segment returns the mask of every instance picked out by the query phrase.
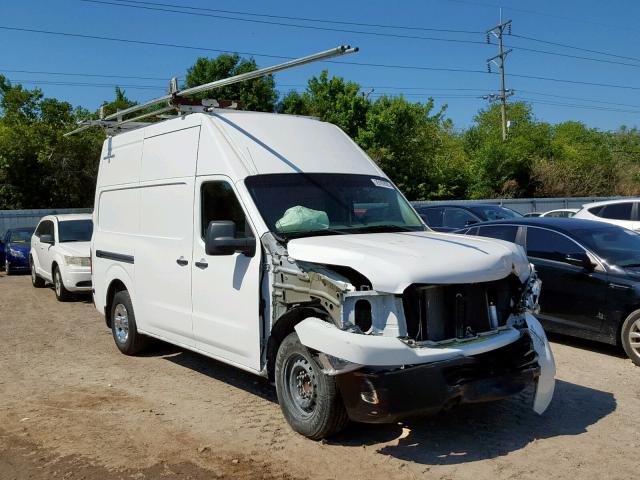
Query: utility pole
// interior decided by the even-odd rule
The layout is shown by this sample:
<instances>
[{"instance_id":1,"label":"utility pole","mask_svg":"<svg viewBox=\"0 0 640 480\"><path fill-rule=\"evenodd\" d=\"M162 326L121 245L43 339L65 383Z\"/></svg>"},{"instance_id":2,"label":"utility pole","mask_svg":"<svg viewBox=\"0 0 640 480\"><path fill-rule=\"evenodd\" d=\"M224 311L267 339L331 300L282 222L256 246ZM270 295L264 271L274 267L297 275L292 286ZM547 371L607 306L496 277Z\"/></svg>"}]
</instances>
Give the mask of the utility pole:
<instances>
[{"instance_id":1,"label":"utility pole","mask_svg":"<svg viewBox=\"0 0 640 480\"><path fill-rule=\"evenodd\" d=\"M512 49L504 51L503 46L503 34L511 34L511 20L502 21L502 9L500 9L500 23L486 32L487 43L491 43L491 35L498 39L498 55L487 59L488 72L491 73L491 64L496 65L500 71L500 78L501 82L499 98L501 105L502 138L504 142L507 138L506 102L506 99L513 94L513 91L506 89L505 80L505 59L508 54L511 53Z\"/></svg>"}]
</instances>

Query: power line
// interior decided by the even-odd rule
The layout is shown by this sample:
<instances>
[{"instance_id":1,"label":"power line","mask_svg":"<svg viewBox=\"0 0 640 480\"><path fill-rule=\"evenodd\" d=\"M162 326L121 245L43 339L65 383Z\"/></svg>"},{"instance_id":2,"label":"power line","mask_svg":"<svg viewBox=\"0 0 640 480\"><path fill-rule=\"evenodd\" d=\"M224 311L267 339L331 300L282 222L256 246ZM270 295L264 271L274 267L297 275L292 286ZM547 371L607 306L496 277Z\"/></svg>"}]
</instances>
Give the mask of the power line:
<instances>
[{"instance_id":1,"label":"power line","mask_svg":"<svg viewBox=\"0 0 640 480\"><path fill-rule=\"evenodd\" d=\"M197 7L164 3L135 0L118 0L122 3L127 3L149 5L168 7L205 12L213 12L238 15L254 16L258 17L322 23L358 26L360 27L385 28L421 31L433 31L447 33L480 34L485 32L466 30L446 29L427 27L409 26L405 25L377 24L338 20L321 19L317 18L299 17L248 12Z\"/></svg>"},{"instance_id":2,"label":"power line","mask_svg":"<svg viewBox=\"0 0 640 480\"><path fill-rule=\"evenodd\" d=\"M0 29L11 31L18 31L22 32L98 40L172 48L179 48L197 51L210 51L218 53L234 53L248 56L289 60L294 57L263 53L216 49L207 47L138 40L65 32L61 32L27 28L15 27L0 25ZM365 67L425 71L435 71L455 73L487 74L486 70L481 70L441 67L431 67L416 65L406 65L365 62L331 61L325 61L324 63ZM640 87L625 85L591 82L567 79L562 79L525 74L509 73L510 77L524 78L538 80L572 84L577 84L610 88L634 90L640 90Z\"/></svg>"},{"instance_id":3,"label":"power line","mask_svg":"<svg viewBox=\"0 0 640 480\"><path fill-rule=\"evenodd\" d=\"M581 51L614 57L624 59L638 61L640 62L640 57L632 57L616 54L609 52L602 51L590 49L562 43L550 41L518 34L511 34L512 37L520 38L526 40L545 44L555 46Z\"/></svg>"},{"instance_id":4,"label":"power line","mask_svg":"<svg viewBox=\"0 0 640 480\"><path fill-rule=\"evenodd\" d=\"M636 108L640 109L640 105L634 105L630 104L607 101L586 98L582 97L578 97L562 95L551 94L549 93L518 89L517 92L527 93L533 95L537 95L549 97L566 99L583 101L608 105L621 106Z\"/></svg>"},{"instance_id":5,"label":"power line","mask_svg":"<svg viewBox=\"0 0 640 480\"><path fill-rule=\"evenodd\" d=\"M164 78L162 77L129 76L125 75L112 75L71 72L56 72L44 71L24 70L6 69L0 68L0 72L15 73L40 74L47 75L74 76L86 77L109 78L135 79L140 80L156 80L169 81L170 76Z\"/></svg>"},{"instance_id":6,"label":"power line","mask_svg":"<svg viewBox=\"0 0 640 480\"><path fill-rule=\"evenodd\" d=\"M595 106L584 105L563 103L558 102L542 101L537 99L523 98L521 100L534 104L548 105L555 106L560 106L572 108L577 108L593 110L602 111L616 112L623 113L633 113L635 114L640 113L640 110L629 110Z\"/></svg>"},{"instance_id":7,"label":"power line","mask_svg":"<svg viewBox=\"0 0 640 480\"><path fill-rule=\"evenodd\" d=\"M78 0L87 3L92 3L106 5L173 13L202 17L210 17L236 21L258 23L296 28L339 32L363 35L371 35L381 37L386 37L417 40L435 41L456 43L475 44L483 45L485 42L478 41L455 39L394 34L392 33L372 32L305 25L232 17L212 14L191 12L166 8L153 7L145 5L170 5L151 2L144 2L128 0L106 1L108 0ZM594 62L613 64L635 68L640 68L640 64L633 64L625 62L595 58L537 49L519 46L505 45L506 47L510 47L524 51L541 54ZM213 9L197 9L194 7L187 7L196 10L207 10L218 11ZM139 3L144 5L136 5L130 3ZM125 1L129 3L121 3Z\"/></svg>"},{"instance_id":8,"label":"power line","mask_svg":"<svg viewBox=\"0 0 640 480\"><path fill-rule=\"evenodd\" d=\"M134 89L149 90L153 90L157 91L162 90L167 90L166 87L147 85L125 84L92 83L88 82L71 82L47 80L17 79L7 79L14 84L50 85L65 86L74 86L97 87L106 87L113 88L117 87Z\"/></svg>"},{"instance_id":9,"label":"power line","mask_svg":"<svg viewBox=\"0 0 640 480\"><path fill-rule=\"evenodd\" d=\"M209 17L235 21L290 27L294 28L345 33L383 37L442 42L450 43L467 44L486 45L481 41L448 38L398 34L345 29L328 27L313 26L263 20L252 19L205 13L188 12L179 10L165 8L119 3L103 0L78 0L83 2L116 6L146 10L159 11L201 17Z\"/></svg>"}]
</instances>

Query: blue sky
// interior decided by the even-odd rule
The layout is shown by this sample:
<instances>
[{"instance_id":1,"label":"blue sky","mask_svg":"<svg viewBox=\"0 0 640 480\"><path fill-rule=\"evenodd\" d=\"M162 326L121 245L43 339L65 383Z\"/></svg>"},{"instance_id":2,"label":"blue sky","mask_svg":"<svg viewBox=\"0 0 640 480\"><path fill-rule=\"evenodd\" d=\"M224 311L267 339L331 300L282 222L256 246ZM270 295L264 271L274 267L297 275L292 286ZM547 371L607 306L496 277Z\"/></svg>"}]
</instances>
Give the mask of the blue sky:
<instances>
[{"instance_id":1,"label":"blue sky","mask_svg":"<svg viewBox=\"0 0 640 480\"><path fill-rule=\"evenodd\" d=\"M326 68L332 73L373 88L373 95L403 92L408 99L422 101L433 95L437 106L448 104L448 115L460 128L470 125L477 110L487 104L479 96L498 90L499 76L486 74L486 59L496 53L498 47L484 44L485 33L459 33L348 25L209 12L215 15L272 22L375 33L371 34L320 30L124 7L76 0L35 0L19 2L5 0L0 7L0 27L15 27L186 45L224 50L297 57L342 44L356 45L362 50L343 61L472 70L480 73L451 72L318 63L276 74L279 92L303 88L308 78ZM504 18L513 20L513 34L619 55L615 57L561 47L512 36L504 41L515 48L507 60L507 86L517 92L513 98L532 99L537 118L554 123L574 119L600 129L640 125L640 53L637 48L640 37L640 2L629 0L598 1L594 0L540 0L533 2L506 0L502 2ZM170 76L182 76L198 56L216 56L214 52L144 45L22 32L0 28L0 73L31 88L38 84L46 94L91 109L113 97L113 84L123 84L128 96L140 101L164 94ZM144 0L159 3L282 16L385 25L482 32L498 23L498 0L418 0L394 2L388 0L300 2L173 0ZM556 82L509 76L515 74L634 87L630 89ZM149 77L153 79L125 79L28 73L16 70ZM521 50L516 47L528 48L635 65L631 66L583 60ZM280 62L274 58L255 56L260 67ZM60 85L69 82L101 85ZM457 43L457 39L480 43ZM436 42L433 38L456 40Z\"/></svg>"}]
</instances>

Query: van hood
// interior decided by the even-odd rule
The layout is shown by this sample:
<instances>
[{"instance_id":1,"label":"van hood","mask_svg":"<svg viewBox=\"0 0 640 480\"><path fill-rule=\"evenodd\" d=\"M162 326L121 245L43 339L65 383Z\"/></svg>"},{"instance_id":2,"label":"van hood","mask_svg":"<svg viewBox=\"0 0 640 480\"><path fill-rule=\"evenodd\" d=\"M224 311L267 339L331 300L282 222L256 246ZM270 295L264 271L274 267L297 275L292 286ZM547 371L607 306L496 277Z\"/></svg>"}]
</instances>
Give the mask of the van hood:
<instances>
[{"instance_id":1,"label":"van hood","mask_svg":"<svg viewBox=\"0 0 640 480\"><path fill-rule=\"evenodd\" d=\"M428 232L352 234L309 237L290 240L287 245L288 255L295 260L322 264L347 266L367 277L376 291L400 294L409 286L416 283L433 284L456 284L495 281L514 273L524 282L530 276L530 265L522 248L515 244L499 240L462 235Z\"/></svg>"},{"instance_id":2,"label":"van hood","mask_svg":"<svg viewBox=\"0 0 640 480\"><path fill-rule=\"evenodd\" d=\"M86 257L90 257L90 242L62 242L58 244L59 252L65 255L71 256Z\"/></svg>"}]
</instances>

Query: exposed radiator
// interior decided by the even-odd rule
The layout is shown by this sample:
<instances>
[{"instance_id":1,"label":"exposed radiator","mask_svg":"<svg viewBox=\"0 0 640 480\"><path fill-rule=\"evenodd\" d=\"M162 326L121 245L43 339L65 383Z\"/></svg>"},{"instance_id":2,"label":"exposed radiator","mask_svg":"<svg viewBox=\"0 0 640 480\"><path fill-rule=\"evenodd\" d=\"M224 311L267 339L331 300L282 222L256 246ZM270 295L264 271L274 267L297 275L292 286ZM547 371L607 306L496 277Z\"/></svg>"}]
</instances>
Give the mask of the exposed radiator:
<instances>
[{"instance_id":1,"label":"exposed radiator","mask_svg":"<svg viewBox=\"0 0 640 480\"><path fill-rule=\"evenodd\" d=\"M521 285L517 277L511 276L499 281L471 284L437 285L413 285L406 290L403 296L405 315L407 319L407 327L409 336L419 341L429 340L434 341L468 337L504 325L521 293Z\"/></svg>"}]
</instances>

